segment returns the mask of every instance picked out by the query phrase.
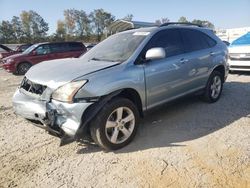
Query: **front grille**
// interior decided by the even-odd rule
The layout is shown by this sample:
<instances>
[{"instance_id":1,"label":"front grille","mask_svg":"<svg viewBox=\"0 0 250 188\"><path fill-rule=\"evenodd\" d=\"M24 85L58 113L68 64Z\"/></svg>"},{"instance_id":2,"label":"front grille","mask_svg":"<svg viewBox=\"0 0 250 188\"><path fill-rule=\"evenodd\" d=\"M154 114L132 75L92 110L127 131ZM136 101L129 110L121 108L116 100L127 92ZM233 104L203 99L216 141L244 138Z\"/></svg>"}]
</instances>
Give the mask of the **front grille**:
<instances>
[{"instance_id":1,"label":"front grille","mask_svg":"<svg viewBox=\"0 0 250 188\"><path fill-rule=\"evenodd\" d=\"M250 69L250 66L230 66L230 68L243 69Z\"/></svg>"},{"instance_id":2,"label":"front grille","mask_svg":"<svg viewBox=\"0 0 250 188\"><path fill-rule=\"evenodd\" d=\"M233 60L241 60L239 61L243 60L241 61L249 60L250 58L250 53L230 53L229 56L230 59Z\"/></svg>"},{"instance_id":3,"label":"front grille","mask_svg":"<svg viewBox=\"0 0 250 188\"><path fill-rule=\"evenodd\" d=\"M42 94L46 88L47 87L33 82L29 80L25 77L24 78L22 82L20 87L26 91L30 93L38 95L42 95Z\"/></svg>"}]
</instances>

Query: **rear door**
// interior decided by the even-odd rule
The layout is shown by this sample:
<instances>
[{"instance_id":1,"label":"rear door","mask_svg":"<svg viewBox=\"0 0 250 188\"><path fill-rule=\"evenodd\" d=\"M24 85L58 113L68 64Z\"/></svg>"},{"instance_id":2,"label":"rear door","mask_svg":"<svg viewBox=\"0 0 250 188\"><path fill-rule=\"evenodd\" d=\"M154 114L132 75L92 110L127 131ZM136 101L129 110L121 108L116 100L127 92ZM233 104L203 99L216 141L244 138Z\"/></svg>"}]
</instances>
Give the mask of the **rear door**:
<instances>
[{"instance_id":1,"label":"rear door","mask_svg":"<svg viewBox=\"0 0 250 188\"><path fill-rule=\"evenodd\" d=\"M209 71L213 62L213 59L216 58L216 53L213 48L216 44L216 41L215 41L203 32L197 30L191 29L185 28L187 29L182 29L181 32L183 38L184 46L185 46L186 58L189 59L189 63L192 68L191 68L189 73L188 74L190 78L192 81L189 85L188 87L193 90L199 89L206 86L205 85L206 83L209 75Z\"/></svg>"},{"instance_id":2,"label":"rear door","mask_svg":"<svg viewBox=\"0 0 250 188\"><path fill-rule=\"evenodd\" d=\"M165 102L181 95L185 93L187 89L186 86L190 79L189 75L190 69L189 63L185 56L184 52L184 48L179 29L168 29L160 31L156 34L152 38L144 51L154 47L163 47L166 51L166 58L157 60L153 60L146 62L144 67L145 73L146 84L147 104L148 108L153 107Z\"/></svg>"}]
</instances>

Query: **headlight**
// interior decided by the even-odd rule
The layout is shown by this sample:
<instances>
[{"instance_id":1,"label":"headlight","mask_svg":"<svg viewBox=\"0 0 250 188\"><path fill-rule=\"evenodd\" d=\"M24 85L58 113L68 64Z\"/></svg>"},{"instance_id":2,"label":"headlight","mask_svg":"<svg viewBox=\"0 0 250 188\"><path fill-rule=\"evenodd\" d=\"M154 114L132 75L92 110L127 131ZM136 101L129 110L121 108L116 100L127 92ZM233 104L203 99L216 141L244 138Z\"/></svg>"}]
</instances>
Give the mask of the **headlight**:
<instances>
[{"instance_id":1,"label":"headlight","mask_svg":"<svg viewBox=\"0 0 250 188\"><path fill-rule=\"evenodd\" d=\"M83 80L81 81L71 82L64 85L60 87L53 92L52 97L53 99L65 102L67 102L71 103L73 100L74 95L76 94L79 89L87 83L87 80Z\"/></svg>"},{"instance_id":2,"label":"headlight","mask_svg":"<svg viewBox=\"0 0 250 188\"><path fill-rule=\"evenodd\" d=\"M15 60L13 59L7 59L6 62L6 64L9 64Z\"/></svg>"}]
</instances>

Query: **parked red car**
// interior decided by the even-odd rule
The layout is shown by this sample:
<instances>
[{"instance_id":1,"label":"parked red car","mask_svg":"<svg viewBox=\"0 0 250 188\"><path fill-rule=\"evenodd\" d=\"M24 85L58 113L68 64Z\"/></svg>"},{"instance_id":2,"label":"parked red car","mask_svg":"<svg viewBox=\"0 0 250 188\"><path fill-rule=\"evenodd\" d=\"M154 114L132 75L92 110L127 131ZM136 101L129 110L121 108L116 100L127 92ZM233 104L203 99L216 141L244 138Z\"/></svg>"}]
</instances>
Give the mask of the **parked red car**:
<instances>
[{"instance_id":1,"label":"parked red car","mask_svg":"<svg viewBox=\"0 0 250 188\"><path fill-rule=\"evenodd\" d=\"M0 44L0 48L3 50L0 50L1 51L0 56L0 60L6 57L16 54L21 53L34 44L25 44L19 45L13 50L8 47L4 45Z\"/></svg>"},{"instance_id":2,"label":"parked red car","mask_svg":"<svg viewBox=\"0 0 250 188\"><path fill-rule=\"evenodd\" d=\"M69 58L73 57L76 58L87 51L87 50L83 43L79 42L61 42L59 43L40 43L32 45L32 46L23 52L23 53L10 56L2 60L3 66L4 69L9 72L22 75L26 73L32 65L34 65L43 61L53 60L54 59Z\"/></svg>"}]
</instances>

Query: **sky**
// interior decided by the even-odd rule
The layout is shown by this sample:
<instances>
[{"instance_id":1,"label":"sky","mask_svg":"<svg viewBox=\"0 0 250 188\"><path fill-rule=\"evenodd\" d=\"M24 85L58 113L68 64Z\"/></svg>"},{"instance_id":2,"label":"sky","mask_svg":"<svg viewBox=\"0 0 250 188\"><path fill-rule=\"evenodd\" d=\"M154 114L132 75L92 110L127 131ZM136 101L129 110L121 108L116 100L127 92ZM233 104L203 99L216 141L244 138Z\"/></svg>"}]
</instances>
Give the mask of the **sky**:
<instances>
[{"instance_id":1,"label":"sky","mask_svg":"<svg viewBox=\"0 0 250 188\"><path fill-rule=\"evenodd\" d=\"M33 10L42 16L49 25L49 34L55 32L57 20L63 20L63 10L73 8L80 10L84 10L85 12L89 13L95 9L103 8L104 10L113 14L118 19L125 17L128 14L132 14L134 22L135 21L155 22L155 20L167 17L172 21L178 21L179 17L184 16L189 20L198 19L207 20L213 23L216 28L221 28L226 29L240 27L250 27L250 0L175 0L137 0L139 1L131 0L58 0L0 0L0 21L5 20L9 20L14 16L19 16L23 10Z\"/></svg>"}]
</instances>

